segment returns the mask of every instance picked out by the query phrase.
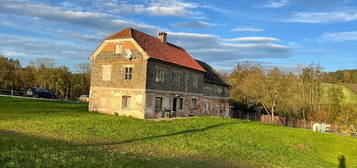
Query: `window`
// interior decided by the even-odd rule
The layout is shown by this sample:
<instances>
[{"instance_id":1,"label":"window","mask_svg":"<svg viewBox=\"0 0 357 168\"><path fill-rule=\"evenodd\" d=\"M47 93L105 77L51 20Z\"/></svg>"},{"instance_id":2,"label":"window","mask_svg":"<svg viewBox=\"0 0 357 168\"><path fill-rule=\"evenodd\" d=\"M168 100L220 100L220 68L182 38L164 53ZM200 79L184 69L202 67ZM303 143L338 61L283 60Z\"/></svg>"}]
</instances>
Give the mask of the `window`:
<instances>
[{"instance_id":1,"label":"window","mask_svg":"<svg viewBox=\"0 0 357 168\"><path fill-rule=\"evenodd\" d=\"M129 96L122 96L122 109L130 109L130 101L131 97Z\"/></svg>"},{"instance_id":2,"label":"window","mask_svg":"<svg viewBox=\"0 0 357 168\"><path fill-rule=\"evenodd\" d=\"M206 111L206 113L209 109L209 104L208 100L204 100L204 111Z\"/></svg>"},{"instance_id":3,"label":"window","mask_svg":"<svg viewBox=\"0 0 357 168\"><path fill-rule=\"evenodd\" d=\"M177 104L178 102L178 109L181 110L183 109L183 98L179 98Z\"/></svg>"},{"instance_id":4,"label":"window","mask_svg":"<svg viewBox=\"0 0 357 168\"><path fill-rule=\"evenodd\" d=\"M217 90L217 94L222 94L222 88L217 88L216 92Z\"/></svg>"},{"instance_id":5,"label":"window","mask_svg":"<svg viewBox=\"0 0 357 168\"><path fill-rule=\"evenodd\" d=\"M192 108L193 109L197 109L197 99L192 99L191 109Z\"/></svg>"},{"instance_id":6,"label":"window","mask_svg":"<svg viewBox=\"0 0 357 168\"><path fill-rule=\"evenodd\" d=\"M111 79L111 75L112 65L103 65L102 68L102 80L105 81L110 81Z\"/></svg>"},{"instance_id":7,"label":"window","mask_svg":"<svg viewBox=\"0 0 357 168\"><path fill-rule=\"evenodd\" d=\"M173 72L173 84L178 86L180 82L181 74L180 72Z\"/></svg>"},{"instance_id":8,"label":"window","mask_svg":"<svg viewBox=\"0 0 357 168\"><path fill-rule=\"evenodd\" d=\"M164 82L165 76L165 71L161 70L156 70L156 74L155 81L158 82Z\"/></svg>"},{"instance_id":9,"label":"window","mask_svg":"<svg viewBox=\"0 0 357 168\"><path fill-rule=\"evenodd\" d=\"M219 113L223 113L224 111L224 104L220 104L219 106L218 104L218 109Z\"/></svg>"},{"instance_id":10,"label":"window","mask_svg":"<svg viewBox=\"0 0 357 168\"><path fill-rule=\"evenodd\" d=\"M162 108L162 102L163 98L161 97L155 97L155 111L160 111Z\"/></svg>"},{"instance_id":11,"label":"window","mask_svg":"<svg viewBox=\"0 0 357 168\"><path fill-rule=\"evenodd\" d=\"M117 43L116 45L115 43L115 52L113 53L118 54L122 54L122 48L121 44Z\"/></svg>"},{"instance_id":12,"label":"window","mask_svg":"<svg viewBox=\"0 0 357 168\"><path fill-rule=\"evenodd\" d=\"M124 80L131 80L132 78L132 67L124 67L123 70Z\"/></svg>"},{"instance_id":13,"label":"window","mask_svg":"<svg viewBox=\"0 0 357 168\"><path fill-rule=\"evenodd\" d=\"M198 88L198 78L199 77L195 76L193 78L193 84L194 88Z\"/></svg>"}]
</instances>

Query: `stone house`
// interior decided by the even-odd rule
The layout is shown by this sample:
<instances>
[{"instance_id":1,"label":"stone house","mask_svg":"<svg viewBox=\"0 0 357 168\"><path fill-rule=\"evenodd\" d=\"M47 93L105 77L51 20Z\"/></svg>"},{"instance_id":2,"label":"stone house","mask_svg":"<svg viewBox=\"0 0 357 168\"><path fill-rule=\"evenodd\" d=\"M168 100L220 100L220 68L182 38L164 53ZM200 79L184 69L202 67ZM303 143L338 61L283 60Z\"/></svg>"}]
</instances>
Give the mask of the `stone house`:
<instances>
[{"instance_id":1,"label":"stone house","mask_svg":"<svg viewBox=\"0 0 357 168\"><path fill-rule=\"evenodd\" d=\"M160 118L165 116L176 117L182 117L202 115L219 116L227 116L229 109L229 100L228 96L229 86L219 76L214 69L204 62L193 59L183 48L167 42L167 34L163 32L158 34L158 38L149 35L131 28L127 28L123 30L107 37L97 48L90 57L91 63L91 75L89 111L113 114L123 116L131 116L137 118Z\"/></svg>"}]
</instances>

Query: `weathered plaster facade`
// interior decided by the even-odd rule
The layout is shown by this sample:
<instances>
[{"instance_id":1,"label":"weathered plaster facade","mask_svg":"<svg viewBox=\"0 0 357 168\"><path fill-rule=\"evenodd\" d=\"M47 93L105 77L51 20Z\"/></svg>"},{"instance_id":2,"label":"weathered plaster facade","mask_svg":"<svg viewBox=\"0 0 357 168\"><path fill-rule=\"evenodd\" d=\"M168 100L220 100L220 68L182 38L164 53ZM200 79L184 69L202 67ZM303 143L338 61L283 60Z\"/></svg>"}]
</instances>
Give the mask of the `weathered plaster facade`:
<instances>
[{"instance_id":1,"label":"weathered plaster facade","mask_svg":"<svg viewBox=\"0 0 357 168\"><path fill-rule=\"evenodd\" d=\"M89 111L140 118L160 118L169 113L173 116L180 117L184 117L200 115L223 116L227 116L229 104L228 95L228 85L211 82L207 81L205 72L153 58L139 45L134 38L120 38L116 39L107 39L99 46L90 58L92 63L91 68L91 83ZM116 52L116 46L120 46L120 52ZM130 58L126 57L130 54Z\"/></svg>"}]
</instances>

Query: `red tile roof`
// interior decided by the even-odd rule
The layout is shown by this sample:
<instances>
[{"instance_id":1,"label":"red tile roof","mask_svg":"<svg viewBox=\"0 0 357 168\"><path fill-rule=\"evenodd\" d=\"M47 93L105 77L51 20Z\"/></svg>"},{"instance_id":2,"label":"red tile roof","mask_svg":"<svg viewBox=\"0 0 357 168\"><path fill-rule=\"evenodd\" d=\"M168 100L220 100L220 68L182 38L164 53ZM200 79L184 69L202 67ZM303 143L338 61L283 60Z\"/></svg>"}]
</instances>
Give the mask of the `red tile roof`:
<instances>
[{"instance_id":1,"label":"red tile roof","mask_svg":"<svg viewBox=\"0 0 357 168\"><path fill-rule=\"evenodd\" d=\"M158 38L152 36L131 28L126 28L121 31L111 35L106 38L108 39L129 38L133 38L143 49L150 57L163 61L179 65L197 70L205 72L205 69L201 67L199 63L198 63L182 48L175 45L168 43L164 44L166 43L161 42Z\"/></svg>"}]
</instances>

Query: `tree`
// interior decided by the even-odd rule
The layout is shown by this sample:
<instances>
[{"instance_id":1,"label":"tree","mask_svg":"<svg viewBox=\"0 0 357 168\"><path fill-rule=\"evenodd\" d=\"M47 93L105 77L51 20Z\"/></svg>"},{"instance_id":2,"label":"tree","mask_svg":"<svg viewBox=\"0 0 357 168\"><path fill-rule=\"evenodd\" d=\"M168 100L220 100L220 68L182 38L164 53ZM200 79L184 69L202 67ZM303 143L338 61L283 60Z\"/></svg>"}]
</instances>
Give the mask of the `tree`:
<instances>
[{"instance_id":1,"label":"tree","mask_svg":"<svg viewBox=\"0 0 357 168\"><path fill-rule=\"evenodd\" d=\"M315 119L317 117L313 115L317 113L316 112L321 110L322 85L321 78L321 72L322 68L319 65L311 64L310 65L302 69L302 71L299 77L300 106L302 117L305 121L309 115L311 119Z\"/></svg>"},{"instance_id":2,"label":"tree","mask_svg":"<svg viewBox=\"0 0 357 168\"><path fill-rule=\"evenodd\" d=\"M274 121L274 117L276 113L277 113L280 108L280 113L285 113L282 111L284 108L284 104L289 97L288 96L287 92L289 87L288 84L287 80L286 75L277 68L272 68L274 69L269 70L266 76L264 81L262 82L261 87L259 90L261 91L261 95L259 99L258 100L263 106L267 113L271 115L272 121Z\"/></svg>"},{"instance_id":3,"label":"tree","mask_svg":"<svg viewBox=\"0 0 357 168\"><path fill-rule=\"evenodd\" d=\"M328 122L334 122L339 112L341 112L343 97L344 99L344 95L342 91L342 86L338 85L337 86L333 85L327 89L327 99L328 109L327 113L328 117Z\"/></svg>"}]
</instances>

